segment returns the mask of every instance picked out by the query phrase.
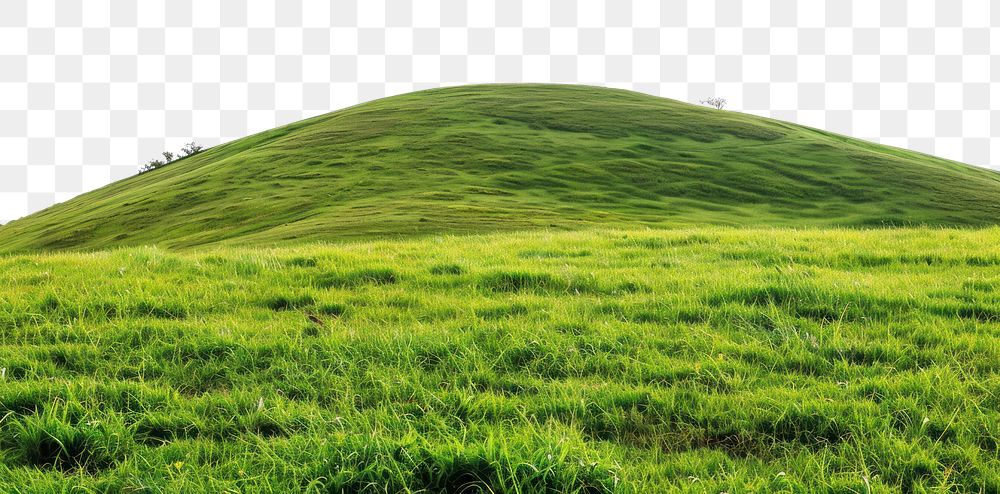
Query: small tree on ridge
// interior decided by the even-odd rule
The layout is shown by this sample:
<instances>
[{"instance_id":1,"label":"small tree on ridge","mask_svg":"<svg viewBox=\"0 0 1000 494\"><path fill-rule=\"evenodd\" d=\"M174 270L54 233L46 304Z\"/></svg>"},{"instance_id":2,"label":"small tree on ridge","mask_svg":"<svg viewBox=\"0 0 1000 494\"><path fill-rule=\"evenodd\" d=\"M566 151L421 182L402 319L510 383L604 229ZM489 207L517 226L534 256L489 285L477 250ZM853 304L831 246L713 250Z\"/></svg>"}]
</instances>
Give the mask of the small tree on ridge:
<instances>
[{"instance_id":1,"label":"small tree on ridge","mask_svg":"<svg viewBox=\"0 0 1000 494\"><path fill-rule=\"evenodd\" d=\"M169 151L164 151L161 153L164 159L163 161L156 159L150 161L140 166L138 170L140 174L162 167L180 158L188 157L199 153L205 148L193 141L186 144L181 150L181 156Z\"/></svg>"},{"instance_id":2,"label":"small tree on ridge","mask_svg":"<svg viewBox=\"0 0 1000 494\"><path fill-rule=\"evenodd\" d=\"M199 145L192 141L184 146L181 151L185 157L193 155L198 153L202 151L203 147Z\"/></svg>"},{"instance_id":3,"label":"small tree on ridge","mask_svg":"<svg viewBox=\"0 0 1000 494\"><path fill-rule=\"evenodd\" d=\"M139 167L139 173L143 173L154 170L161 167L165 165L166 163L160 160L154 159Z\"/></svg>"}]
</instances>

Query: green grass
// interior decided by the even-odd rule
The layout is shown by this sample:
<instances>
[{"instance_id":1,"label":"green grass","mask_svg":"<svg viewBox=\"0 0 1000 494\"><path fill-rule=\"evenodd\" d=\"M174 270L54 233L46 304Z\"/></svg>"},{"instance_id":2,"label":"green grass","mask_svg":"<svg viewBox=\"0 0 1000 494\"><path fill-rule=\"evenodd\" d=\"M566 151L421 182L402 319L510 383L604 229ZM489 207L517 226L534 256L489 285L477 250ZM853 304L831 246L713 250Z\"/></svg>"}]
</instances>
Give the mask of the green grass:
<instances>
[{"instance_id":1,"label":"green grass","mask_svg":"<svg viewBox=\"0 0 1000 494\"><path fill-rule=\"evenodd\" d=\"M713 110L624 91L577 86L493 85L430 90L376 101L239 140L91 192L0 228L0 492L463 492L506 493L785 492L1000 492L1000 213L1000 174L769 119Z\"/></svg>"},{"instance_id":2,"label":"green grass","mask_svg":"<svg viewBox=\"0 0 1000 494\"><path fill-rule=\"evenodd\" d=\"M148 246L87 253L42 253L0 256L0 491L225 492L660 492L998 492L1000 480L1000 229L740 229L708 227L665 231L637 229L531 232L258 249L234 246L177 252Z\"/></svg>"},{"instance_id":3,"label":"green grass","mask_svg":"<svg viewBox=\"0 0 1000 494\"><path fill-rule=\"evenodd\" d=\"M720 111L621 90L569 85L481 85L430 90L383 99L303 121L218 146L155 171L132 177L0 227L0 252L149 245L184 247L212 244L272 245L316 241L408 237L432 234L602 227L737 225L868 227L911 225L976 226L995 225L1000 217L1000 174L921 154L856 140L818 130L734 112Z\"/></svg>"}]
</instances>

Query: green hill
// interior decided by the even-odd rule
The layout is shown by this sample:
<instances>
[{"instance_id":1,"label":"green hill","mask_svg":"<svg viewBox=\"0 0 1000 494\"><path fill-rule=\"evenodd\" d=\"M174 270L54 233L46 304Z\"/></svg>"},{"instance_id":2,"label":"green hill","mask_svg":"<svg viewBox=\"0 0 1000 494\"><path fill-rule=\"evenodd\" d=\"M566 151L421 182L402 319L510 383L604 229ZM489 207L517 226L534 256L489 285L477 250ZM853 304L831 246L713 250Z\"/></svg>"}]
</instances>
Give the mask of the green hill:
<instances>
[{"instance_id":1,"label":"green hill","mask_svg":"<svg viewBox=\"0 0 1000 494\"><path fill-rule=\"evenodd\" d=\"M497 85L433 90L380 100L242 139L108 186L0 228L0 492L447 492L621 494L656 492L1000 492L1000 228L966 228L998 224L1000 174L759 117L723 112L624 91L575 86Z\"/></svg>"},{"instance_id":2,"label":"green hill","mask_svg":"<svg viewBox=\"0 0 1000 494\"><path fill-rule=\"evenodd\" d=\"M997 223L1000 174L945 160L760 117L711 109L622 90L566 85L483 85L430 90L379 100L288 125L223 145L149 173L123 180L0 227L0 250L91 249L143 244L182 247L222 242L261 245L290 241L409 236L414 234L507 231L542 227L564 229L606 225L617 227L699 225L870 226L912 224L943 226L977 226Z\"/></svg>"}]
</instances>

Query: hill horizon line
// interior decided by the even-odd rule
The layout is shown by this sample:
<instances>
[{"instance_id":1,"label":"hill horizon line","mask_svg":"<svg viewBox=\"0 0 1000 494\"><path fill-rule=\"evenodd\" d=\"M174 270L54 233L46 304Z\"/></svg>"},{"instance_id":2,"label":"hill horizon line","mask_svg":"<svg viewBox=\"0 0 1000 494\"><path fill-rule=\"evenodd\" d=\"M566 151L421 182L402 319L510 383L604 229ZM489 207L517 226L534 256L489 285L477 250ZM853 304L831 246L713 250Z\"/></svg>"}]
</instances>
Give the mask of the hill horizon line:
<instances>
[{"instance_id":1,"label":"hill horizon line","mask_svg":"<svg viewBox=\"0 0 1000 494\"><path fill-rule=\"evenodd\" d=\"M590 226L644 226L738 225L871 227L914 225L963 227L997 225L1000 176L995 171L791 123L736 111L716 109L624 89L571 84L501 83L432 88L361 103L221 144L152 171L134 175L0 226L0 251L86 249L152 244L178 248L221 243L268 245L298 241L504 231L540 228L573 229Z\"/></svg>"}]
</instances>

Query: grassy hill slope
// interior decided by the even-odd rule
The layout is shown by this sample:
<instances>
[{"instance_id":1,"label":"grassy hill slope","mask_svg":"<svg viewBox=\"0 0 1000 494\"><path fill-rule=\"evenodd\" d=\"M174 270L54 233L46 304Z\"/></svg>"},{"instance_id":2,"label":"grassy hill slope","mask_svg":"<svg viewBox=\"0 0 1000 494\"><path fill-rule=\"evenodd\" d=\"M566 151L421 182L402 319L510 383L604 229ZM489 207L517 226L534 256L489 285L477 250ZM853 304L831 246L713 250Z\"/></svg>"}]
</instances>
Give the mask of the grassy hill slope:
<instances>
[{"instance_id":1,"label":"grassy hill slope","mask_svg":"<svg viewBox=\"0 0 1000 494\"><path fill-rule=\"evenodd\" d=\"M289 241L406 236L415 234L483 232L546 227L564 229L601 225L674 226L696 224L743 225L850 226L917 224L958 226L995 224L1000 216L1000 174L916 153L872 144L787 123L731 112L723 112L623 90L563 85L482 85L431 90L383 99L303 121L222 145L149 173L123 180L0 227L0 250L89 249L145 244L179 247L225 242L262 245Z\"/></svg>"}]
</instances>

